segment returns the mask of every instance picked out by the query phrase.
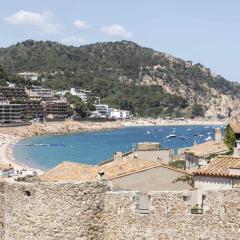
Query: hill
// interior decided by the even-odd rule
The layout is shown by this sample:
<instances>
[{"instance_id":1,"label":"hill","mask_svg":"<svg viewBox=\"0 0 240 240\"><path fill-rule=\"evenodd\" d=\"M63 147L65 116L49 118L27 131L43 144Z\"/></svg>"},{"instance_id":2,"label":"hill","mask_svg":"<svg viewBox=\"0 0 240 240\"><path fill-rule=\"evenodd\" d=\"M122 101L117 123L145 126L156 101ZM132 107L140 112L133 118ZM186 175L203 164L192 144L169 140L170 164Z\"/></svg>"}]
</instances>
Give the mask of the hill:
<instances>
[{"instance_id":1,"label":"hill","mask_svg":"<svg viewBox=\"0 0 240 240\"><path fill-rule=\"evenodd\" d=\"M213 74L211 70L200 64L194 64L190 61L185 61L174 57L166 53L154 51L153 49L142 47L132 42L127 41L99 43L79 47L67 46L54 42L28 40L6 48L0 48L0 66L10 74L14 74L24 71L36 71L41 73L41 78L47 79L42 84L47 87L51 87L55 89L65 89L74 86L78 86L88 90L92 90L94 94L101 97L105 101L113 106L131 110L135 115L142 116L173 116L177 117L184 116L226 116L239 112L240 85L229 81L220 76Z\"/></svg>"}]
</instances>

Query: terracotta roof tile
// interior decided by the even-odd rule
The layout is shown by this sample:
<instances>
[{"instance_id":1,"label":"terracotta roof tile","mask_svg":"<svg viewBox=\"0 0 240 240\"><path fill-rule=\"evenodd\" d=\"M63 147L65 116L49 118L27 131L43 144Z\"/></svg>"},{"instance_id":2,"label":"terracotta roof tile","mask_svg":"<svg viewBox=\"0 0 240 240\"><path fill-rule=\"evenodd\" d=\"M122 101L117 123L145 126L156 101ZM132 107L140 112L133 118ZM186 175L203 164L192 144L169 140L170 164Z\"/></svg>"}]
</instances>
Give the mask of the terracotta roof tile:
<instances>
[{"instance_id":1,"label":"terracotta roof tile","mask_svg":"<svg viewBox=\"0 0 240 240\"><path fill-rule=\"evenodd\" d=\"M209 164L206 166L202 168L192 172L194 174L192 175L201 176L210 176L229 177L233 177L240 178L240 173L239 175L231 171L232 168L240 168L240 157L226 156L219 156Z\"/></svg>"},{"instance_id":2,"label":"terracotta roof tile","mask_svg":"<svg viewBox=\"0 0 240 240\"><path fill-rule=\"evenodd\" d=\"M229 123L231 128L232 128L233 132L239 134L240 132L240 122L238 122L234 121L236 122L231 122Z\"/></svg>"},{"instance_id":3,"label":"terracotta roof tile","mask_svg":"<svg viewBox=\"0 0 240 240\"><path fill-rule=\"evenodd\" d=\"M206 156L212 154L219 154L221 153L226 154L229 150L229 149L223 142L219 143L214 142L216 141L211 140L201 144L198 144L192 147L185 150L184 152L186 153L190 153L196 156L202 157L200 156Z\"/></svg>"},{"instance_id":4,"label":"terracotta roof tile","mask_svg":"<svg viewBox=\"0 0 240 240\"><path fill-rule=\"evenodd\" d=\"M150 168L155 166L159 166L159 163L153 161L149 161L137 159L131 159L133 160L119 161L121 162L112 161L106 164L102 165L93 166L70 162L64 162L54 168L47 171L47 172L40 176L41 181L54 181L52 182L59 181L96 181L98 172L104 172L109 179L114 178L121 175L127 174L138 171L144 169Z\"/></svg>"}]
</instances>

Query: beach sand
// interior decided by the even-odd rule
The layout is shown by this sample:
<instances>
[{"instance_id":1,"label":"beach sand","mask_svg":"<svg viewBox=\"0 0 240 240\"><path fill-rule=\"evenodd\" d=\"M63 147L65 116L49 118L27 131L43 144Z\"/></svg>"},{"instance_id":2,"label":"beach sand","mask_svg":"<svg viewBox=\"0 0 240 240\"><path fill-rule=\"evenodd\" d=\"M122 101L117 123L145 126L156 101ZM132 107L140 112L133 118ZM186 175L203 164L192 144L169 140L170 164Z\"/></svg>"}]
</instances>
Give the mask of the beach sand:
<instances>
[{"instance_id":1,"label":"beach sand","mask_svg":"<svg viewBox=\"0 0 240 240\"><path fill-rule=\"evenodd\" d=\"M0 163L5 166L8 167L12 166L15 170L20 170L25 169L32 170L38 173L38 174L42 174L44 172L41 170L32 168L21 163L16 162L13 158L12 156L12 152L11 145L17 143L21 138L9 135L1 134L0 135L0 146Z\"/></svg>"}]
</instances>

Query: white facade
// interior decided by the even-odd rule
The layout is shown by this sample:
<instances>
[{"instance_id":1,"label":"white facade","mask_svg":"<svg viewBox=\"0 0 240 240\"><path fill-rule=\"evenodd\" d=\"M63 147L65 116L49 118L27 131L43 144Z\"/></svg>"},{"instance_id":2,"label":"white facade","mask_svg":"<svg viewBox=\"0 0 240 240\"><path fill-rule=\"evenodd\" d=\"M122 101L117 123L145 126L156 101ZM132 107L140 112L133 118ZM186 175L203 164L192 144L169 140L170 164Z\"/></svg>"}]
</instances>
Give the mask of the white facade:
<instances>
[{"instance_id":1,"label":"white facade","mask_svg":"<svg viewBox=\"0 0 240 240\"><path fill-rule=\"evenodd\" d=\"M87 94L85 94L91 92L89 91L79 89L71 88L70 90L70 94L74 96L78 96L83 102L87 103Z\"/></svg>"},{"instance_id":2,"label":"white facade","mask_svg":"<svg viewBox=\"0 0 240 240\"><path fill-rule=\"evenodd\" d=\"M30 80L34 81L38 80L38 78L39 74L35 72L24 72L16 74L22 77L26 80Z\"/></svg>"},{"instance_id":3,"label":"white facade","mask_svg":"<svg viewBox=\"0 0 240 240\"><path fill-rule=\"evenodd\" d=\"M70 93L71 95L79 97L84 103L87 103L87 93L89 93L92 91L87 91L82 89L70 88L72 89L68 90L57 91L56 94L60 96L64 96L66 93Z\"/></svg>"},{"instance_id":4,"label":"white facade","mask_svg":"<svg viewBox=\"0 0 240 240\"><path fill-rule=\"evenodd\" d=\"M130 118L130 111L126 110L123 110L111 108L108 111L108 116L109 118L118 119L126 119Z\"/></svg>"},{"instance_id":5,"label":"white facade","mask_svg":"<svg viewBox=\"0 0 240 240\"><path fill-rule=\"evenodd\" d=\"M107 118L108 116L109 108L107 104L96 104L95 106L96 110L99 114L100 117L103 118Z\"/></svg>"},{"instance_id":6,"label":"white facade","mask_svg":"<svg viewBox=\"0 0 240 240\"><path fill-rule=\"evenodd\" d=\"M53 97L53 93L52 89L38 88L34 88L27 90L27 94L28 94L30 98L49 98Z\"/></svg>"},{"instance_id":7,"label":"white facade","mask_svg":"<svg viewBox=\"0 0 240 240\"><path fill-rule=\"evenodd\" d=\"M7 82L8 86L8 87L15 88L16 86L16 84L14 83Z\"/></svg>"},{"instance_id":8,"label":"white facade","mask_svg":"<svg viewBox=\"0 0 240 240\"><path fill-rule=\"evenodd\" d=\"M240 183L240 179L233 178L227 177L202 176L194 176L194 187L199 189L200 192L208 191L221 190L226 190L231 189L237 185L239 185Z\"/></svg>"}]
</instances>

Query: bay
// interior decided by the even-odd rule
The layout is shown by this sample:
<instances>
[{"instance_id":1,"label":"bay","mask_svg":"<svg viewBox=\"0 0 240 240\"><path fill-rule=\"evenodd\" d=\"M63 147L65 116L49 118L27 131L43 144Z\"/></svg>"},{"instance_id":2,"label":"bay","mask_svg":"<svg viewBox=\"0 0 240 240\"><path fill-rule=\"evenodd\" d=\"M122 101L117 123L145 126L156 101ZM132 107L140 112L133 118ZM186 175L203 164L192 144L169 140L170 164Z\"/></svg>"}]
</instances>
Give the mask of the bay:
<instances>
[{"instance_id":1,"label":"bay","mask_svg":"<svg viewBox=\"0 0 240 240\"><path fill-rule=\"evenodd\" d=\"M196 140L198 144L207 140L204 140L210 136L214 139L214 133L217 126L211 125L213 126L155 126L133 127L129 127L108 131L86 132L62 135L39 136L23 139L17 144L12 146L13 156L16 161L35 168L46 170L54 167L64 161L70 161L94 165L99 163L104 160L111 159L116 151L128 152L139 142L160 142L161 147L174 149L175 154L178 148L193 146L194 140ZM171 134L177 135L173 138L167 138L165 137ZM221 125L222 131L225 128Z\"/></svg>"}]
</instances>

